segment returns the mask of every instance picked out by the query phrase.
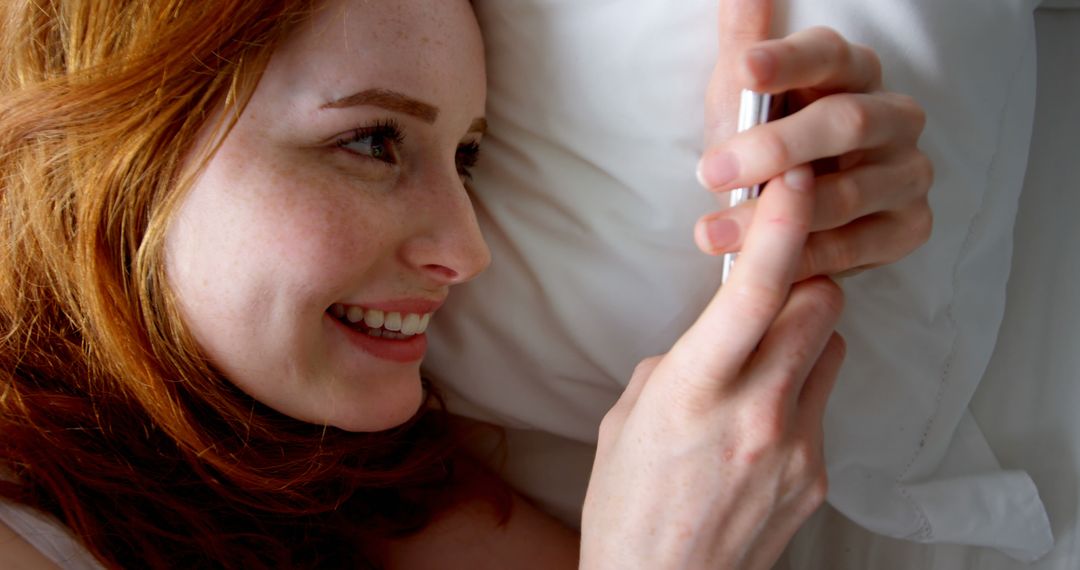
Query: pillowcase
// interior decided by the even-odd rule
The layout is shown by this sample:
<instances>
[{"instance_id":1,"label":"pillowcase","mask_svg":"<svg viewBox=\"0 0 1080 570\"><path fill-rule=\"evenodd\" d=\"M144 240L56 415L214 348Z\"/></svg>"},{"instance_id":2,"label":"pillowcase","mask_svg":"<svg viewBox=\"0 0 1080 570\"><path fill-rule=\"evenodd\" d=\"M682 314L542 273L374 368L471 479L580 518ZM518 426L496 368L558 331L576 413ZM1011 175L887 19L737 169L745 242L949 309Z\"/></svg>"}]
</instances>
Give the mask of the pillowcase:
<instances>
[{"instance_id":1,"label":"pillowcase","mask_svg":"<svg viewBox=\"0 0 1080 570\"><path fill-rule=\"evenodd\" d=\"M693 174L701 151L703 96L716 55L716 0L479 0L474 3L488 44L489 132L475 176L476 208L494 257L491 268L472 283L456 289L432 326L426 372L445 388L452 411L507 427L507 478L522 491L571 524L576 523L599 421L621 392L639 359L666 351L695 318L718 286L720 260L699 253L691 240L696 217L720 207L717 198L698 187ZM1003 313L1014 215L1023 178L1034 105L1034 36L1031 5L1009 0L795 0L777 1L775 36L816 24L833 26L850 39L873 46L882 57L887 88L916 96L930 117L920 145L936 163L936 183L930 194L936 225L929 243L904 261L844 281L848 307L839 329L848 341L848 357L825 418L831 505L864 527L893 537L996 547L1025 560L1050 549L1050 528L1032 481L1023 473L1002 471L965 408L987 364Z\"/></svg>"}]
</instances>

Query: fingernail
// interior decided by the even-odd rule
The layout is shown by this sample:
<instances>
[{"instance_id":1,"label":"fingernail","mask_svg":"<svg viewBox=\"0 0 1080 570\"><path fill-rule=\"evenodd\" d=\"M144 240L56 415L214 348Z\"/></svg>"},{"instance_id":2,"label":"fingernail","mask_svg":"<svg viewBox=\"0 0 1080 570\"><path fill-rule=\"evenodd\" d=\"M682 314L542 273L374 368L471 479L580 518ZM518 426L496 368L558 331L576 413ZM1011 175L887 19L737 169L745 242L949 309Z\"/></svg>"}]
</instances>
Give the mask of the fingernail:
<instances>
[{"instance_id":1,"label":"fingernail","mask_svg":"<svg viewBox=\"0 0 1080 570\"><path fill-rule=\"evenodd\" d=\"M711 251L716 252L721 251L733 245L737 242L739 235L739 227L737 223L730 219L726 218L714 218L705 220L704 227L706 240L710 247Z\"/></svg>"},{"instance_id":2,"label":"fingernail","mask_svg":"<svg viewBox=\"0 0 1080 570\"><path fill-rule=\"evenodd\" d=\"M784 175L784 183L790 188L797 191L804 192L811 190L813 183L813 174L811 169L806 166L800 166L788 170Z\"/></svg>"},{"instance_id":3,"label":"fingernail","mask_svg":"<svg viewBox=\"0 0 1080 570\"><path fill-rule=\"evenodd\" d=\"M727 151L704 156L698 165L697 176L699 183L707 189L716 189L722 187L736 178L738 174L738 162L733 153Z\"/></svg>"}]
</instances>

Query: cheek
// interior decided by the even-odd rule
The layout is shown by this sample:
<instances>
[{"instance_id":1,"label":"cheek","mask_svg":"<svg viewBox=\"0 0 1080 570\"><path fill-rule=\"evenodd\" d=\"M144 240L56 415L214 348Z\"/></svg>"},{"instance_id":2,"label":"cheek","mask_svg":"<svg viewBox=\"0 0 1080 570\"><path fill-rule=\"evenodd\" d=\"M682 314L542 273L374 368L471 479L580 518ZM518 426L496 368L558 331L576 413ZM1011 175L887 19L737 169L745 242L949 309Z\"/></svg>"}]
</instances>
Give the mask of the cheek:
<instances>
[{"instance_id":1,"label":"cheek","mask_svg":"<svg viewBox=\"0 0 1080 570\"><path fill-rule=\"evenodd\" d=\"M394 219L392 213L361 189L342 187L339 179L293 161L244 155L223 147L187 196L178 213L171 241L177 276L201 290L199 296L220 295L241 311L257 310L260 303L279 301L278 297L322 303L338 294L355 291L382 268L393 255L393 228L383 221Z\"/></svg>"}]
</instances>

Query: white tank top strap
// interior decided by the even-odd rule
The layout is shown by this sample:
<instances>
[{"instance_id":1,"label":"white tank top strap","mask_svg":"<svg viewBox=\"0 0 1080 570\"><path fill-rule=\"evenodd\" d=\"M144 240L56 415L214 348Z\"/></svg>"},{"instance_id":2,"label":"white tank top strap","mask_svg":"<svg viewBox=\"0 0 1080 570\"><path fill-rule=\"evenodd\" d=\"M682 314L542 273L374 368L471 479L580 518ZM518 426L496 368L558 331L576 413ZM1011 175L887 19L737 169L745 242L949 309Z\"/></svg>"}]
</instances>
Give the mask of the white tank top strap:
<instances>
[{"instance_id":1,"label":"white tank top strap","mask_svg":"<svg viewBox=\"0 0 1080 570\"><path fill-rule=\"evenodd\" d=\"M25 506L0 500L0 520L55 564L62 570L105 570L94 557L76 540L68 529L50 516Z\"/></svg>"}]
</instances>

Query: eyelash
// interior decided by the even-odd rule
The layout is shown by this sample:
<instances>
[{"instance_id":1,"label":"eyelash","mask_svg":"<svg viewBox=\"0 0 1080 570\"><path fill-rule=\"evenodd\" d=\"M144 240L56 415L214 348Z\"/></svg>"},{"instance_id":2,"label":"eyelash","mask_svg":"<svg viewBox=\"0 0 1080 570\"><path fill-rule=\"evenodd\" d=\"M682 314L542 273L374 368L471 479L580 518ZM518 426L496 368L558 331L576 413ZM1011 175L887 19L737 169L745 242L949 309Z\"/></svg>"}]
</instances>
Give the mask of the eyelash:
<instances>
[{"instance_id":1,"label":"eyelash","mask_svg":"<svg viewBox=\"0 0 1080 570\"><path fill-rule=\"evenodd\" d=\"M478 162L480 150L480 144L476 141L470 141L470 142L459 145L455 155L455 161L457 165L459 175L465 180L470 181L473 179L471 170Z\"/></svg>"},{"instance_id":2,"label":"eyelash","mask_svg":"<svg viewBox=\"0 0 1080 570\"><path fill-rule=\"evenodd\" d=\"M392 119L379 121L369 126L355 129L349 137L340 139L336 141L338 147L353 154L388 164L396 164L398 159L396 149L404 144L405 137L398 123ZM350 144L357 143L371 138L373 142L369 145L373 152L372 154L366 154L345 148ZM389 148L385 152L385 156L374 156L374 148L386 148L389 142ZM380 145L375 143L381 141Z\"/></svg>"},{"instance_id":3,"label":"eyelash","mask_svg":"<svg viewBox=\"0 0 1080 570\"><path fill-rule=\"evenodd\" d=\"M398 148L404 144L405 138L404 133L396 121L390 119L379 121L369 126L358 128L353 131L350 136L336 141L337 147L357 156L381 162L389 165L398 164ZM479 158L480 146L476 140L458 145L455 154L455 161L459 176L464 180L469 181L473 178L470 169L475 166ZM361 142L368 139L372 140L368 147L372 149L372 155L345 148L349 145ZM378 157L374 155L374 148L386 148Z\"/></svg>"}]
</instances>

